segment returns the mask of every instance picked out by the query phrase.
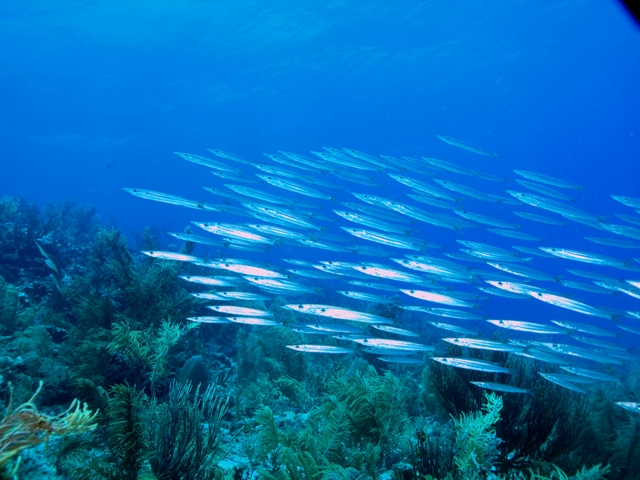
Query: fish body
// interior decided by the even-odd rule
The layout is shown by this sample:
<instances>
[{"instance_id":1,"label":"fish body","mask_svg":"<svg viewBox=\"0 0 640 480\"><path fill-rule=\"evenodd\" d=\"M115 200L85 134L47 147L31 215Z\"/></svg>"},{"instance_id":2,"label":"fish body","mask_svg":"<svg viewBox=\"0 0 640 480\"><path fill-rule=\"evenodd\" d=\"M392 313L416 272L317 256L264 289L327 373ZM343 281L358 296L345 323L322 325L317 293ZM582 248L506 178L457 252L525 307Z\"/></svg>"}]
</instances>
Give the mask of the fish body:
<instances>
[{"instance_id":1,"label":"fish body","mask_svg":"<svg viewBox=\"0 0 640 480\"><path fill-rule=\"evenodd\" d=\"M472 308L475 306L470 303L450 296L428 291L409 289L400 289L401 292L413 297L430 302L461 307Z\"/></svg>"},{"instance_id":2,"label":"fish body","mask_svg":"<svg viewBox=\"0 0 640 480\"><path fill-rule=\"evenodd\" d=\"M224 299L246 301L266 301L271 300L271 297L250 292L230 291L225 292L218 292L214 295L216 295L220 298Z\"/></svg>"},{"instance_id":3,"label":"fish body","mask_svg":"<svg viewBox=\"0 0 640 480\"><path fill-rule=\"evenodd\" d=\"M214 160L210 158L192 154L180 152L173 152L177 155L186 160L190 162L208 167L223 172L241 174L242 172L227 165L221 162Z\"/></svg>"},{"instance_id":4,"label":"fish body","mask_svg":"<svg viewBox=\"0 0 640 480\"><path fill-rule=\"evenodd\" d=\"M599 254L562 248L548 247L539 247L540 250L560 258L598 265L616 267L625 266L625 262L610 257Z\"/></svg>"},{"instance_id":5,"label":"fish body","mask_svg":"<svg viewBox=\"0 0 640 480\"><path fill-rule=\"evenodd\" d=\"M551 382L562 387L578 393L584 394L588 393L585 390L572 383L562 379L558 377L554 374L547 374L542 372L538 372L542 377Z\"/></svg>"},{"instance_id":6,"label":"fish body","mask_svg":"<svg viewBox=\"0 0 640 480\"><path fill-rule=\"evenodd\" d=\"M397 234L408 234L408 229L400 228L390 223L369 216L347 211L337 210L332 210L339 216L349 221L380 230L386 233Z\"/></svg>"},{"instance_id":7,"label":"fish body","mask_svg":"<svg viewBox=\"0 0 640 480\"><path fill-rule=\"evenodd\" d=\"M391 247L410 250L419 251L420 247L415 242L407 241L405 238L370 230L350 228L346 227L340 227L345 231L356 237Z\"/></svg>"},{"instance_id":8,"label":"fish body","mask_svg":"<svg viewBox=\"0 0 640 480\"><path fill-rule=\"evenodd\" d=\"M600 217L584 211L570 205L532 194L508 190L507 193L523 203L562 215L568 218L576 218L596 222L596 223L600 221Z\"/></svg>"},{"instance_id":9,"label":"fish body","mask_svg":"<svg viewBox=\"0 0 640 480\"><path fill-rule=\"evenodd\" d=\"M427 314L448 318L452 318L464 320L481 320L485 317L469 312L460 310L444 308L435 308L416 306L402 306L401 308L404 310L418 312L429 313Z\"/></svg>"},{"instance_id":10,"label":"fish body","mask_svg":"<svg viewBox=\"0 0 640 480\"><path fill-rule=\"evenodd\" d=\"M335 333L352 334L362 334L364 331L360 328L354 327L350 325L334 324L327 324L324 323L320 324L307 324L306 327L320 332L335 334Z\"/></svg>"},{"instance_id":11,"label":"fish body","mask_svg":"<svg viewBox=\"0 0 640 480\"><path fill-rule=\"evenodd\" d=\"M531 395L532 393L530 389L524 389L509 385L502 384L494 382L471 381L470 383L485 389L507 393L523 394L527 394Z\"/></svg>"},{"instance_id":12,"label":"fish body","mask_svg":"<svg viewBox=\"0 0 640 480\"><path fill-rule=\"evenodd\" d=\"M566 330L549 325L524 321L508 320L490 320L492 319L486 321L498 327L507 329L531 333L544 334L563 334L567 333Z\"/></svg>"},{"instance_id":13,"label":"fish body","mask_svg":"<svg viewBox=\"0 0 640 480\"><path fill-rule=\"evenodd\" d=\"M352 268L364 274L388 280L419 283L422 282L422 278L416 275L411 274L398 270L389 268L384 265L369 263L361 265L357 265Z\"/></svg>"},{"instance_id":14,"label":"fish body","mask_svg":"<svg viewBox=\"0 0 640 480\"><path fill-rule=\"evenodd\" d=\"M634 413L640 413L640 403L638 402L615 402L616 404L617 405L625 409Z\"/></svg>"},{"instance_id":15,"label":"fish body","mask_svg":"<svg viewBox=\"0 0 640 480\"><path fill-rule=\"evenodd\" d=\"M518 276L530 279L544 281L557 281L557 278L531 268L519 265L515 265L507 263L491 262L487 262L487 264L499 270Z\"/></svg>"},{"instance_id":16,"label":"fish body","mask_svg":"<svg viewBox=\"0 0 640 480\"><path fill-rule=\"evenodd\" d=\"M131 188L123 188L123 190L135 196L150 200L199 210L216 211L220 211L220 208L216 206L178 196L155 191Z\"/></svg>"},{"instance_id":17,"label":"fish body","mask_svg":"<svg viewBox=\"0 0 640 480\"><path fill-rule=\"evenodd\" d=\"M363 292L349 291L337 291L335 292L352 299L365 301L377 303L388 304L394 303L394 300L389 298L378 295Z\"/></svg>"},{"instance_id":18,"label":"fish body","mask_svg":"<svg viewBox=\"0 0 640 480\"><path fill-rule=\"evenodd\" d=\"M494 202L499 201L496 196L491 195L461 184L456 183L444 180L434 179L434 181L443 187L454 192L480 200L485 201Z\"/></svg>"},{"instance_id":19,"label":"fish body","mask_svg":"<svg viewBox=\"0 0 640 480\"><path fill-rule=\"evenodd\" d=\"M561 188L574 189L582 189L581 185L574 184L561 179L533 172L521 170L514 170L515 173L525 178L541 183Z\"/></svg>"},{"instance_id":20,"label":"fish body","mask_svg":"<svg viewBox=\"0 0 640 480\"><path fill-rule=\"evenodd\" d=\"M592 325L576 322L567 321L561 320L551 320L551 322L559 326L569 330L573 330L584 333L588 333L593 335L609 337L615 337L617 334L605 329L600 328Z\"/></svg>"},{"instance_id":21,"label":"fish body","mask_svg":"<svg viewBox=\"0 0 640 480\"><path fill-rule=\"evenodd\" d=\"M481 148L461 140L456 139L452 137L438 135L437 137L441 140L448 144L468 151L474 153L485 156L489 156L497 159L498 155L497 154L489 152Z\"/></svg>"},{"instance_id":22,"label":"fish body","mask_svg":"<svg viewBox=\"0 0 640 480\"><path fill-rule=\"evenodd\" d=\"M427 194L436 198L453 202L457 202L456 198L445 191L420 180L415 179L401 175L393 174L389 174L390 177L399 182L413 189Z\"/></svg>"},{"instance_id":23,"label":"fish body","mask_svg":"<svg viewBox=\"0 0 640 480\"><path fill-rule=\"evenodd\" d=\"M543 238L531 235L524 232L506 229L487 229L490 231L500 236L514 238L522 240L531 241L539 241L537 242L543 241Z\"/></svg>"},{"instance_id":24,"label":"fish body","mask_svg":"<svg viewBox=\"0 0 640 480\"><path fill-rule=\"evenodd\" d=\"M427 322L437 328L455 332L464 335L469 335L473 336L477 335L477 332L455 325L439 322Z\"/></svg>"},{"instance_id":25,"label":"fish body","mask_svg":"<svg viewBox=\"0 0 640 480\"><path fill-rule=\"evenodd\" d=\"M352 349L341 347L326 345L319 345L301 344L299 345L287 345L285 347L299 352L310 353L340 354L348 354L353 353Z\"/></svg>"},{"instance_id":26,"label":"fish body","mask_svg":"<svg viewBox=\"0 0 640 480\"><path fill-rule=\"evenodd\" d=\"M380 360L388 363L409 364L423 364L427 362L422 359L413 357L393 356L382 356L377 358Z\"/></svg>"},{"instance_id":27,"label":"fish body","mask_svg":"<svg viewBox=\"0 0 640 480\"><path fill-rule=\"evenodd\" d=\"M549 293L531 291L527 293L536 299L552 305L588 315L610 319L614 319L614 316L596 307L593 307L581 302L567 298L562 296Z\"/></svg>"},{"instance_id":28,"label":"fish body","mask_svg":"<svg viewBox=\"0 0 640 480\"><path fill-rule=\"evenodd\" d=\"M187 275L189 276L181 276L177 277L186 281L200 284L210 286L229 287L237 285L237 281L230 281L227 279L222 280L215 277L199 276Z\"/></svg>"},{"instance_id":29,"label":"fish body","mask_svg":"<svg viewBox=\"0 0 640 480\"><path fill-rule=\"evenodd\" d=\"M360 312L344 308L329 305L315 304L288 304L282 306L282 308L300 313L325 317L343 320L347 320L372 324L386 324L391 323L389 319L377 315Z\"/></svg>"},{"instance_id":30,"label":"fish body","mask_svg":"<svg viewBox=\"0 0 640 480\"><path fill-rule=\"evenodd\" d=\"M442 338L441 340L451 344L463 347L485 350L508 352L518 352L523 350L519 346L491 340L472 338Z\"/></svg>"},{"instance_id":31,"label":"fish body","mask_svg":"<svg viewBox=\"0 0 640 480\"><path fill-rule=\"evenodd\" d=\"M431 360L436 361L444 365L453 367L490 373L511 373L510 369L503 367L487 361L464 358L440 357L432 357Z\"/></svg>"},{"instance_id":32,"label":"fish body","mask_svg":"<svg viewBox=\"0 0 640 480\"><path fill-rule=\"evenodd\" d=\"M305 185L301 185L295 182L283 178L270 175L265 175L257 174L258 177L265 182L277 187L296 193L315 198L326 199L331 199L332 197Z\"/></svg>"},{"instance_id":33,"label":"fish body","mask_svg":"<svg viewBox=\"0 0 640 480\"><path fill-rule=\"evenodd\" d=\"M187 320L192 322L199 323L222 324L227 324L232 323L229 321L229 317L209 316L196 316L194 317L187 317Z\"/></svg>"},{"instance_id":34,"label":"fish body","mask_svg":"<svg viewBox=\"0 0 640 480\"><path fill-rule=\"evenodd\" d=\"M388 333L404 336L415 337L419 337L419 334L405 329L389 325L373 325L373 328Z\"/></svg>"},{"instance_id":35,"label":"fish body","mask_svg":"<svg viewBox=\"0 0 640 480\"><path fill-rule=\"evenodd\" d=\"M375 338L354 338L353 342L369 347L379 347L388 349L392 349L404 351L421 352L433 351L436 349L432 346L402 340Z\"/></svg>"},{"instance_id":36,"label":"fish body","mask_svg":"<svg viewBox=\"0 0 640 480\"><path fill-rule=\"evenodd\" d=\"M140 251L144 254L156 259L165 260L179 261L184 262L193 262L203 260L199 257L173 252L163 251L159 251Z\"/></svg>"},{"instance_id":37,"label":"fish body","mask_svg":"<svg viewBox=\"0 0 640 480\"><path fill-rule=\"evenodd\" d=\"M251 325L258 326L276 326L281 325L281 323L271 319L255 317L247 316L233 316L231 317L227 317L231 323Z\"/></svg>"},{"instance_id":38,"label":"fish body","mask_svg":"<svg viewBox=\"0 0 640 480\"><path fill-rule=\"evenodd\" d=\"M635 197L623 196L615 195L611 195L611 198L623 204L632 208L640 208L640 198Z\"/></svg>"},{"instance_id":39,"label":"fish body","mask_svg":"<svg viewBox=\"0 0 640 480\"><path fill-rule=\"evenodd\" d=\"M286 275L272 270L252 265L234 261L211 261L199 263L201 265L209 268L220 269L236 273L247 276L275 278L286 278Z\"/></svg>"},{"instance_id":40,"label":"fish body","mask_svg":"<svg viewBox=\"0 0 640 480\"><path fill-rule=\"evenodd\" d=\"M215 306L207 306L207 308L217 312L235 316L263 317L271 317L274 315L267 311L252 308L227 305L217 305Z\"/></svg>"},{"instance_id":41,"label":"fish body","mask_svg":"<svg viewBox=\"0 0 640 480\"><path fill-rule=\"evenodd\" d=\"M553 225L565 226L566 224L558 220L540 215L535 214L526 212L512 212L516 215L522 218L541 223Z\"/></svg>"},{"instance_id":42,"label":"fish body","mask_svg":"<svg viewBox=\"0 0 640 480\"><path fill-rule=\"evenodd\" d=\"M528 189L532 190L547 196L561 200L575 202L575 199L550 188L544 185L539 184L519 179L516 179L516 182Z\"/></svg>"}]
</instances>

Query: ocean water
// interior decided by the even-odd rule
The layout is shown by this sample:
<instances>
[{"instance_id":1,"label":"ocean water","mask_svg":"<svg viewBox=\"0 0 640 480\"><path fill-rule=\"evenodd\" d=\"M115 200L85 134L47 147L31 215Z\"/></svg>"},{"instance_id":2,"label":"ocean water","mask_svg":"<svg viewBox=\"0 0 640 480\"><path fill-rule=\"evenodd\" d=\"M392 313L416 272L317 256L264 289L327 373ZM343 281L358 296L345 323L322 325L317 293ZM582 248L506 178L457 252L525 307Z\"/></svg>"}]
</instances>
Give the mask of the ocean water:
<instances>
[{"instance_id":1,"label":"ocean water","mask_svg":"<svg viewBox=\"0 0 640 480\"><path fill-rule=\"evenodd\" d=\"M132 244L145 226L155 229L160 250L177 251L184 245L166 232L183 232L192 222L259 223L254 218L222 212L206 212L134 197L122 188L148 189L213 204L225 203L242 209L241 202L214 196L202 189L239 183L213 177L207 167L182 160L174 151L205 156L233 168L255 183L241 184L278 196L293 205L311 204L311 222L322 230L296 229L311 239L344 247L342 252L305 247L287 240L254 252L197 245L192 255L246 259L279 271L293 267L282 260L369 262L402 269L389 259L408 254L431 255L461 264L476 276L474 282L441 284L438 289L479 294L483 272L503 273L483 263L446 258L444 253L459 253L461 239L509 249L513 246L565 248L607 256L624 263L623 268L591 265L555 257L536 257L523 264L560 279L592 283L566 271L572 268L599 273L616 281L640 279L640 250L591 243L584 237L603 237L640 244L638 229L621 236L598 228L599 222L639 228L614 216L622 213L640 221L639 209L616 202L610 195L640 197L640 28L620 3L612 1L520 2L497 1L423 2L156 1L152 2L10 1L0 4L0 141L0 196L21 197L40 206L71 198L80 204L94 205L104 221L111 218ZM455 215L449 211L421 204L407 197L410 189L390 178L388 167L365 170L375 185L366 185L331 175L331 168L305 170L272 162L263 153L291 152L310 157L324 147L356 149L380 160L381 156L440 159L477 174L465 175L425 165L423 174L401 167L397 173L435 185L434 177L513 200L507 189L539 195L518 184L516 170L533 171L581 186L576 189L546 185L572 198L565 203L595 216L589 225L533 206L481 200L449 191L465 210L513 223L541 241L519 240L493 234L486 225L469 222L469 228L441 228L390 211L395 223L420 232L404 238L432 242L439 247L412 252L352 237L341 227L359 228L334 214L333 209L348 210L341 202L360 202L351 193L375 195L434 213ZM545 323L552 319L582 322L616 332L614 341L637 355L640 336L619 329L616 323L640 329L638 296L572 290L556 282L526 281L567 298L603 309L600 318L532 300L515 300L486 295L472 311L482 317ZM261 182L254 166L217 157L206 149L219 149L256 163L268 163L334 185L336 189L299 179L332 198L317 199ZM326 281L289 277L319 290L317 294L290 297L292 302L327 303L364 312L372 305L339 296L336 290L356 290L340 278ZM549 225L515 217L513 211L535 213L559 220L564 225ZM437 136L449 136L477 146L490 156L446 143ZM398 326L423 330L418 314L405 314ZM366 245L384 250L380 256L358 255L357 247ZM431 320L470 326L470 322L432 316ZM497 329L481 324L472 324L490 338ZM363 172L336 162L335 172ZM638 402L639 391L613 400ZM405 295L402 305L427 305ZM633 359L625 362L625 372L638 372ZM513 338L529 339L528 333L510 332ZM480 174L491 174L505 181L484 180ZM370 281L396 285L393 281L370 277ZM209 235L192 225L193 234Z\"/></svg>"}]
</instances>

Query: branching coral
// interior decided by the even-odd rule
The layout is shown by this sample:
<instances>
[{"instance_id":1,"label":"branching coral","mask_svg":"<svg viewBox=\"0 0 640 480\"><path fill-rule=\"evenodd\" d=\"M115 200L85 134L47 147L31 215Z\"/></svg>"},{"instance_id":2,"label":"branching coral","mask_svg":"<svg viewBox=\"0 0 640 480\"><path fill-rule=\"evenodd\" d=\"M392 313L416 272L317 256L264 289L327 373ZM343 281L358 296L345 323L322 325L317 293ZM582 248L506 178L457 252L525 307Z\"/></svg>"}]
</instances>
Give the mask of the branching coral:
<instances>
[{"instance_id":1,"label":"branching coral","mask_svg":"<svg viewBox=\"0 0 640 480\"><path fill-rule=\"evenodd\" d=\"M137 372L136 376L140 383L144 382L142 376L146 376L153 389L157 381L164 379L168 374L169 350L177 344L181 337L189 331L199 327L199 323L191 323L182 326L168 321L163 321L158 329L147 329L146 331L136 330L127 322L117 323L112 327L111 331L113 338L108 347L110 353L114 355L120 354L128 358L131 363L132 372Z\"/></svg>"},{"instance_id":2,"label":"branching coral","mask_svg":"<svg viewBox=\"0 0 640 480\"><path fill-rule=\"evenodd\" d=\"M18 205L16 201L12 198L7 196L5 196L0 199L0 221L10 218L15 215L18 209Z\"/></svg>"},{"instance_id":3,"label":"branching coral","mask_svg":"<svg viewBox=\"0 0 640 480\"><path fill-rule=\"evenodd\" d=\"M502 398L492 393L485 395L486 403L483 407L484 413L478 412L463 414L458 418L453 419L456 432L456 454L454 458L454 462L462 478L467 479L481 478L480 472L490 472L493 463L497 457L498 452L497 448L500 441L496 435L495 426L500 419L500 412L503 406Z\"/></svg>"},{"instance_id":4,"label":"branching coral","mask_svg":"<svg viewBox=\"0 0 640 480\"><path fill-rule=\"evenodd\" d=\"M150 465L157 480L188 479L215 479L215 465L223 458L225 452L222 447L222 427L223 419L228 410L229 397L222 397L213 385L201 394L197 386L193 392L190 384L181 385L173 383L167 404L151 406L150 429L150 449L153 454L150 459Z\"/></svg>"},{"instance_id":5,"label":"branching coral","mask_svg":"<svg viewBox=\"0 0 640 480\"><path fill-rule=\"evenodd\" d=\"M10 389L10 398L6 413L0 424L0 471L4 471L9 468L10 463L24 450L43 443L47 444L51 435L64 436L85 433L96 428L95 418L98 412L93 412L89 410L86 404L81 404L78 400L74 400L66 411L56 416L49 416L39 411L34 403L36 397L42 388L42 382L40 382L38 389L28 401L14 409L12 402L13 397ZM17 462L11 469L17 471Z\"/></svg>"}]
</instances>

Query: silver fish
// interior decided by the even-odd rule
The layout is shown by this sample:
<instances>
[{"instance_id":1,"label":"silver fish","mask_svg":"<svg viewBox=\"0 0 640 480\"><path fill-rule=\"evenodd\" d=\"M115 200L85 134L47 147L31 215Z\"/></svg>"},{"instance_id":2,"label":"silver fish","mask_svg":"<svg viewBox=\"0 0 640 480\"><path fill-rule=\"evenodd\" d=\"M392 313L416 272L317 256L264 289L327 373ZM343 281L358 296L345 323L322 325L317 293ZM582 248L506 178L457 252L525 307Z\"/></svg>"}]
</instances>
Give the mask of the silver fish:
<instances>
[{"instance_id":1,"label":"silver fish","mask_svg":"<svg viewBox=\"0 0 640 480\"><path fill-rule=\"evenodd\" d=\"M397 234L419 233L416 231L411 231L407 229L398 227L390 223L366 215L340 210L333 210L333 212L349 221L380 230L386 233Z\"/></svg>"},{"instance_id":2,"label":"silver fish","mask_svg":"<svg viewBox=\"0 0 640 480\"><path fill-rule=\"evenodd\" d=\"M223 313L235 316L264 317L271 317L274 315L268 311L245 307L241 307L228 305L217 305L215 306L207 306L207 308L220 313Z\"/></svg>"},{"instance_id":3,"label":"silver fish","mask_svg":"<svg viewBox=\"0 0 640 480\"><path fill-rule=\"evenodd\" d=\"M640 208L640 198L635 197L623 196L615 195L611 195L611 198L627 206L634 208Z\"/></svg>"},{"instance_id":4,"label":"silver fish","mask_svg":"<svg viewBox=\"0 0 640 480\"><path fill-rule=\"evenodd\" d=\"M402 237L382 233L369 230L344 227L340 227L345 231L356 237L366 240L392 247L397 248L418 251L421 249L419 245Z\"/></svg>"},{"instance_id":5,"label":"silver fish","mask_svg":"<svg viewBox=\"0 0 640 480\"><path fill-rule=\"evenodd\" d=\"M320 316L337 319L346 320L372 324L388 324L392 322L388 319L377 315L360 312L344 308L329 305L315 304L287 304L280 307L282 308L300 313Z\"/></svg>"},{"instance_id":6,"label":"silver fish","mask_svg":"<svg viewBox=\"0 0 640 480\"><path fill-rule=\"evenodd\" d=\"M514 238L522 240L533 241L543 241L543 238L534 236L520 231L500 229L487 229L490 231L498 235L506 237Z\"/></svg>"},{"instance_id":7,"label":"silver fish","mask_svg":"<svg viewBox=\"0 0 640 480\"><path fill-rule=\"evenodd\" d=\"M474 153L481 155L486 156L497 158L498 156L497 154L489 152L481 148L461 140L456 139L448 136L444 136L438 135L438 138L446 143L468 151Z\"/></svg>"},{"instance_id":8,"label":"silver fish","mask_svg":"<svg viewBox=\"0 0 640 480\"><path fill-rule=\"evenodd\" d=\"M427 362L423 359L411 357L395 356L382 356L377 358L380 360L388 363L409 364L423 364Z\"/></svg>"},{"instance_id":9,"label":"silver fish","mask_svg":"<svg viewBox=\"0 0 640 480\"><path fill-rule=\"evenodd\" d=\"M514 170L515 173L527 179L554 186L561 188L576 189L580 190L583 188L579 185L575 184L553 177L528 171L520 170Z\"/></svg>"},{"instance_id":10,"label":"silver fish","mask_svg":"<svg viewBox=\"0 0 640 480\"><path fill-rule=\"evenodd\" d=\"M569 330L574 330L578 332L587 333L593 335L597 335L603 337L614 337L617 335L610 331L603 328L597 327L584 323L574 322L570 322L566 320L551 320L553 323Z\"/></svg>"},{"instance_id":11,"label":"silver fish","mask_svg":"<svg viewBox=\"0 0 640 480\"><path fill-rule=\"evenodd\" d=\"M640 413L640 403L638 402L615 402L616 404L617 405L625 409L635 413Z\"/></svg>"},{"instance_id":12,"label":"silver fish","mask_svg":"<svg viewBox=\"0 0 640 480\"><path fill-rule=\"evenodd\" d=\"M521 347L496 341L472 338L442 338L443 341L462 347L486 350L509 352L518 352L523 350Z\"/></svg>"},{"instance_id":13,"label":"silver fish","mask_svg":"<svg viewBox=\"0 0 640 480\"><path fill-rule=\"evenodd\" d=\"M585 237L585 239L593 243L604 245L617 247L622 248L636 249L640 248L640 244L622 240L616 239L605 238L595 237Z\"/></svg>"},{"instance_id":14,"label":"silver fish","mask_svg":"<svg viewBox=\"0 0 640 480\"><path fill-rule=\"evenodd\" d=\"M401 292L413 297L430 302L453 306L470 308L474 308L474 305L468 302L450 296L428 291L409 289L400 289Z\"/></svg>"},{"instance_id":15,"label":"silver fish","mask_svg":"<svg viewBox=\"0 0 640 480\"><path fill-rule=\"evenodd\" d=\"M349 298L365 301L385 304L389 304L394 303L394 300L389 298L378 295L363 292L347 291L335 291L338 293Z\"/></svg>"},{"instance_id":16,"label":"silver fish","mask_svg":"<svg viewBox=\"0 0 640 480\"><path fill-rule=\"evenodd\" d=\"M198 276L188 276L181 276L177 277L189 282L196 283L209 286L230 287L237 285L237 281L233 282L226 279L222 280L214 277Z\"/></svg>"},{"instance_id":17,"label":"silver fish","mask_svg":"<svg viewBox=\"0 0 640 480\"><path fill-rule=\"evenodd\" d=\"M591 214L570 205L532 194L509 190L506 192L518 200L529 205L563 215L567 218L573 218L582 219L598 223L601 219L599 216Z\"/></svg>"},{"instance_id":18,"label":"silver fish","mask_svg":"<svg viewBox=\"0 0 640 480\"><path fill-rule=\"evenodd\" d=\"M348 354L353 353L352 349L334 346L324 345L319 345L301 344L299 345L286 345L286 349L287 348L300 352L309 353L315 353L338 354Z\"/></svg>"},{"instance_id":19,"label":"silver fish","mask_svg":"<svg viewBox=\"0 0 640 480\"><path fill-rule=\"evenodd\" d=\"M201 165L218 170L224 172L232 173L241 174L242 172L229 166L215 160L206 157L180 152L174 152L175 154L188 161L197 164Z\"/></svg>"},{"instance_id":20,"label":"silver fish","mask_svg":"<svg viewBox=\"0 0 640 480\"><path fill-rule=\"evenodd\" d=\"M187 262L193 262L203 260L200 258L195 256L173 252L163 251L159 251L140 251L144 254L156 259L165 260L169 260Z\"/></svg>"},{"instance_id":21,"label":"silver fish","mask_svg":"<svg viewBox=\"0 0 640 480\"><path fill-rule=\"evenodd\" d=\"M624 267L627 265L623 261L599 254L575 250L551 247L539 247L539 249L554 256L566 259L588 263L597 265L617 267Z\"/></svg>"},{"instance_id":22,"label":"silver fish","mask_svg":"<svg viewBox=\"0 0 640 480\"><path fill-rule=\"evenodd\" d=\"M231 323L229 317L207 316L197 316L193 317L187 317L187 320L192 322L199 323L224 324L227 324Z\"/></svg>"},{"instance_id":23,"label":"silver fish","mask_svg":"<svg viewBox=\"0 0 640 480\"><path fill-rule=\"evenodd\" d=\"M549 381L558 385L562 387L573 391L579 393L586 394L587 392L583 389L574 384L556 377L556 375L552 374L546 374L541 372L537 372L542 376Z\"/></svg>"},{"instance_id":24,"label":"silver fish","mask_svg":"<svg viewBox=\"0 0 640 480\"><path fill-rule=\"evenodd\" d=\"M526 394L532 395L531 389L527 389L519 388L514 386L491 382L471 381L470 383L485 389L507 393Z\"/></svg>"},{"instance_id":25,"label":"silver fish","mask_svg":"<svg viewBox=\"0 0 640 480\"><path fill-rule=\"evenodd\" d=\"M457 198L438 188L428 183L415 179L401 175L393 174L389 174L390 177L399 182L413 189L443 200L447 200L453 202L458 202Z\"/></svg>"},{"instance_id":26,"label":"silver fish","mask_svg":"<svg viewBox=\"0 0 640 480\"><path fill-rule=\"evenodd\" d=\"M373 328L385 332L403 336L415 337L419 337L420 335L414 332L401 328L389 325L373 325Z\"/></svg>"},{"instance_id":27,"label":"silver fish","mask_svg":"<svg viewBox=\"0 0 640 480\"><path fill-rule=\"evenodd\" d=\"M512 212L516 215L523 218L541 223L553 225L559 225L564 226L567 225L563 222L550 218L535 214L526 212Z\"/></svg>"},{"instance_id":28,"label":"silver fish","mask_svg":"<svg viewBox=\"0 0 640 480\"><path fill-rule=\"evenodd\" d=\"M155 191L131 188L123 188L123 190L135 196L142 198L159 202L171 204L199 210L216 211L220 211L219 207L217 206L193 200L178 196Z\"/></svg>"},{"instance_id":29,"label":"silver fish","mask_svg":"<svg viewBox=\"0 0 640 480\"><path fill-rule=\"evenodd\" d=\"M263 175L257 174L258 177L265 182L277 187L296 193L315 198L325 199L330 200L332 197L305 185L301 185L283 178L277 177L270 175Z\"/></svg>"},{"instance_id":30,"label":"silver fish","mask_svg":"<svg viewBox=\"0 0 640 480\"><path fill-rule=\"evenodd\" d=\"M453 367L490 373L511 373L510 369L498 365L487 361L464 358L440 357L433 357L430 359L445 365Z\"/></svg>"},{"instance_id":31,"label":"silver fish","mask_svg":"<svg viewBox=\"0 0 640 480\"><path fill-rule=\"evenodd\" d=\"M523 321L509 320L490 320L492 319L486 321L498 327L507 329L525 332L543 334L566 334L568 331L548 325L537 323Z\"/></svg>"},{"instance_id":32,"label":"silver fish","mask_svg":"<svg viewBox=\"0 0 640 480\"><path fill-rule=\"evenodd\" d=\"M354 338L353 342L369 347L380 347L390 349L405 351L419 352L434 351L436 347L400 340L376 338Z\"/></svg>"},{"instance_id":33,"label":"silver fish","mask_svg":"<svg viewBox=\"0 0 640 480\"><path fill-rule=\"evenodd\" d=\"M448 318L452 318L464 320L481 320L485 318L481 316L473 313L465 311L453 309L443 308L433 308L417 306L400 306L403 310L426 313L437 316Z\"/></svg>"},{"instance_id":34,"label":"silver fish","mask_svg":"<svg viewBox=\"0 0 640 480\"><path fill-rule=\"evenodd\" d=\"M552 281L557 282L559 278L553 277L544 273L531 268L507 263L491 262L485 262L489 265L499 270L518 276L531 279L543 281Z\"/></svg>"},{"instance_id":35,"label":"silver fish","mask_svg":"<svg viewBox=\"0 0 640 480\"><path fill-rule=\"evenodd\" d=\"M458 326L440 322L427 322L437 328L455 332L460 334L473 336L479 333Z\"/></svg>"},{"instance_id":36,"label":"silver fish","mask_svg":"<svg viewBox=\"0 0 640 480\"><path fill-rule=\"evenodd\" d=\"M516 179L516 182L528 189L541 193L550 197L565 201L575 202L575 199L554 190L544 185L534 183L527 181Z\"/></svg>"},{"instance_id":37,"label":"silver fish","mask_svg":"<svg viewBox=\"0 0 640 480\"><path fill-rule=\"evenodd\" d=\"M531 291L527 293L536 299L552 305L588 315L610 319L614 319L614 316L597 307L593 307L581 302L557 295L549 293Z\"/></svg>"}]
</instances>

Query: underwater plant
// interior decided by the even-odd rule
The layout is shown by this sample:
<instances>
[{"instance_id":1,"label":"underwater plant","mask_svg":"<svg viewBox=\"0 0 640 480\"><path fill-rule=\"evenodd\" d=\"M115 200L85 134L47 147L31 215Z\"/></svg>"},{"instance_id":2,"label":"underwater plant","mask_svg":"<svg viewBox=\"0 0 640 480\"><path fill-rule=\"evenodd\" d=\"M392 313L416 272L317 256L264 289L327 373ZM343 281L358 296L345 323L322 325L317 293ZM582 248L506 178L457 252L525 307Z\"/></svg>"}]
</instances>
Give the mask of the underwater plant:
<instances>
[{"instance_id":1,"label":"underwater plant","mask_svg":"<svg viewBox=\"0 0 640 480\"><path fill-rule=\"evenodd\" d=\"M498 446L501 440L497 437L495 427L500 419L500 412L503 406L502 398L493 393L485 394L486 403L483 407L483 412L475 412L461 415L453 420L456 434L454 462L458 472L458 477L467 480L483 478L492 471L494 463L498 455Z\"/></svg>"},{"instance_id":2,"label":"underwater plant","mask_svg":"<svg viewBox=\"0 0 640 480\"><path fill-rule=\"evenodd\" d=\"M18 204L12 197L4 196L0 200L0 221L13 217L16 213L18 209Z\"/></svg>"},{"instance_id":3,"label":"underwater plant","mask_svg":"<svg viewBox=\"0 0 640 480\"><path fill-rule=\"evenodd\" d=\"M216 385L210 385L204 392L200 392L200 385L193 388L190 383L180 384L174 382L171 386L167 402L159 405L155 399L149 409L149 442L151 455L149 461L153 473L158 480L169 480L180 478L214 479L216 475L216 466L226 453L222 443L222 428L223 420L229 408L229 396L224 397L217 390Z\"/></svg>"},{"instance_id":4,"label":"underwater plant","mask_svg":"<svg viewBox=\"0 0 640 480\"><path fill-rule=\"evenodd\" d=\"M13 404L13 395L11 386L9 386L9 402L4 416L0 422L0 473L11 477L16 473L19 467L19 454L24 450L43 443L47 444L52 435L63 436L80 434L94 430L96 426L95 419L98 412L91 411L86 404L81 404L78 400L74 400L65 412L55 416L50 416L38 410L34 402L42 387L41 381L38 388L28 401L16 407Z\"/></svg>"},{"instance_id":5,"label":"underwater plant","mask_svg":"<svg viewBox=\"0 0 640 480\"><path fill-rule=\"evenodd\" d=\"M109 352L113 355L119 355L127 359L129 370L128 375L134 378L137 385L150 384L152 390L156 389L156 384L165 379L168 375L169 352L180 340L183 335L201 325L197 323L189 323L185 325L181 325L168 321L163 321L158 328L149 327L143 331L133 329L129 322L115 323L111 329L112 339L108 346Z\"/></svg>"}]
</instances>

